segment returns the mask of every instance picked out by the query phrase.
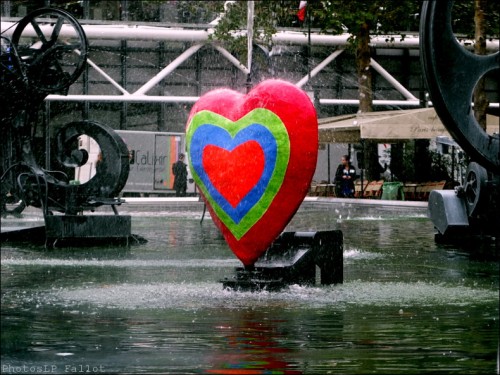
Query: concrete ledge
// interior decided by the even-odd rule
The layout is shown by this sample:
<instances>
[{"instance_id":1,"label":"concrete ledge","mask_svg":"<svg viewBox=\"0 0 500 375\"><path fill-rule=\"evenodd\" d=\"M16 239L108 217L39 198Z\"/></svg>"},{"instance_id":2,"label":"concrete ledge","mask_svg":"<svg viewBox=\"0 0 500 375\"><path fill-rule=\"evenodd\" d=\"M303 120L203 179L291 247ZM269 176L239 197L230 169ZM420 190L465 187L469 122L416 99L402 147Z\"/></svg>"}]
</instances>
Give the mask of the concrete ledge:
<instances>
[{"instance_id":1,"label":"concrete ledge","mask_svg":"<svg viewBox=\"0 0 500 375\"><path fill-rule=\"evenodd\" d=\"M139 205L150 204L175 203L199 202L202 200L198 197L127 197L121 198L124 202L124 203L133 205L135 204Z\"/></svg>"},{"instance_id":2,"label":"concrete ledge","mask_svg":"<svg viewBox=\"0 0 500 375\"><path fill-rule=\"evenodd\" d=\"M428 202L424 201L414 201L392 200L369 199L351 198L339 198L317 197L309 197L309 196L304 199L304 202L332 203L337 203L354 204L362 206L364 205L375 206L386 206L405 207L428 208Z\"/></svg>"},{"instance_id":3,"label":"concrete ledge","mask_svg":"<svg viewBox=\"0 0 500 375\"><path fill-rule=\"evenodd\" d=\"M358 205L381 206L411 207L422 208L427 208L429 202L417 201L389 200L371 199L347 198L316 197L305 196L304 202L333 203L354 204ZM122 199L126 205L146 205L169 204L198 203L203 203L200 197L127 197Z\"/></svg>"},{"instance_id":4,"label":"concrete ledge","mask_svg":"<svg viewBox=\"0 0 500 375\"><path fill-rule=\"evenodd\" d=\"M427 215L428 203L416 201L400 201L369 199L323 197L311 197L307 196L298 210L327 210L340 210L348 213L364 211L368 214L391 214L404 215L410 213L415 213L421 215ZM154 213L161 215L162 212L197 212L202 213L204 204L200 197L128 197L123 199L124 203L116 207L120 215L136 213L140 215ZM24 226L29 227L44 225L44 218L41 209L29 206L18 217L8 216L2 218L1 233L6 232L12 227ZM84 215L109 215L113 213L109 206L100 206L94 212L84 211ZM59 212L54 215L61 215Z\"/></svg>"}]
</instances>

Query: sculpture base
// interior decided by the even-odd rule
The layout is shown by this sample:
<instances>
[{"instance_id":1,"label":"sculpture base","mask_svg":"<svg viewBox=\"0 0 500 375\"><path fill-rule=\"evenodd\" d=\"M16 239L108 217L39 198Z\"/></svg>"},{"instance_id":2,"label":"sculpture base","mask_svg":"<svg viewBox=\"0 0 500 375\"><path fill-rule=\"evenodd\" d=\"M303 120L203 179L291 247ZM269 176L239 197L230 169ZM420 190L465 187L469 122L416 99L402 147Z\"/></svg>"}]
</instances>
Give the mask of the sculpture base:
<instances>
[{"instance_id":1,"label":"sculpture base","mask_svg":"<svg viewBox=\"0 0 500 375\"><path fill-rule=\"evenodd\" d=\"M276 239L270 247L256 262L254 266L237 268L233 277L221 280L224 288L242 291L258 291L262 290L275 291L292 284L307 285L316 285L317 271L319 271L318 281L323 285L343 283L343 233L337 229L332 231L302 232L284 232Z\"/></svg>"},{"instance_id":2,"label":"sculpture base","mask_svg":"<svg viewBox=\"0 0 500 375\"><path fill-rule=\"evenodd\" d=\"M131 216L124 215L49 215L45 217L46 247L53 247L57 244L68 244L80 246L91 245L98 243L105 243L128 244L131 234Z\"/></svg>"}]
</instances>

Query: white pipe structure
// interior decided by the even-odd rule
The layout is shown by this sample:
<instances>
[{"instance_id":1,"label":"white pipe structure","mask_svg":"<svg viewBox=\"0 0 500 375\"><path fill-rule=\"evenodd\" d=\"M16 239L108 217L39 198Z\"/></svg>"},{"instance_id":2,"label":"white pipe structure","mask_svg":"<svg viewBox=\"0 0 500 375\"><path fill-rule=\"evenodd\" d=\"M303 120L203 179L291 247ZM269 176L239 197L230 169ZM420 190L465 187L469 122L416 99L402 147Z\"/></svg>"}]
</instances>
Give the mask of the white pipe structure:
<instances>
[{"instance_id":1,"label":"white pipe structure","mask_svg":"<svg viewBox=\"0 0 500 375\"><path fill-rule=\"evenodd\" d=\"M313 69L312 69L310 73L303 77L300 81L296 83L296 86L300 88L301 87L309 81L309 79L314 77L329 64L345 50L341 49L340 49L335 51Z\"/></svg>"},{"instance_id":2,"label":"white pipe structure","mask_svg":"<svg viewBox=\"0 0 500 375\"><path fill-rule=\"evenodd\" d=\"M168 27L133 25L82 25L88 39L111 40L129 40L162 41L195 42L200 43L209 41L209 36L213 33L213 29L203 30L197 30ZM371 37L370 46L378 48L402 48L419 49L419 35L407 35L402 40L400 35L380 35ZM279 31L271 37L274 44L293 45L308 45L308 34L300 31ZM311 45L347 46L350 34L333 35L313 33L311 35ZM14 31L15 22L1 20L0 31L4 36L11 37ZM499 40L486 40L486 50L496 52L499 48ZM61 37L75 36L74 29L68 25L63 25L60 33ZM468 39L459 39L458 42L467 49L473 49L474 40ZM31 26L26 26L23 35L35 37L36 33ZM52 30L49 25L42 25L42 30L46 27Z\"/></svg>"},{"instance_id":3,"label":"white pipe structure","mask_svg":"<svg viewBox=\"0 0 500 375\"><path fill-rule=\"evenodd\" d=\"M417 107L421 105L420 100L373 100L372 103L373 105L396 106L415 106ZM359 99L319 99L319 104L330 105L359 105Z\"/></svg>"},{"instance_id":4,"label":"white pipe structure","mask_svg":"<svg viewBox=\"0 0 500 375\"><path fill-rule=\"evenodd\" d=\"M252 60L253 47L253 43L254 13L254 5L255 5L253 0L249 0L247 3L247 67L250 73L251 72Z\"/></svg>"},{"instance_id":5,"label":"white pipe structure","mask_svg":"<svg viewBox=\"0 0 500 375\"><path fill-rule=\"evenodd\" d=\"M408 100L418 100L418 98L416 97L392 76L379 64L372 58L370 60L370 65L383 77L397 90Z\"/></svg>"},{"instance_id":6,"label":"white pipe structure","mask_svg":"<svg viewBox=\"0 0 500 375\"><path fill-rule=\"evenodd\" d=\"M378 105L401 106L420 106L420 100L373 100L373 105ZM329 105L359 105L359 99L319 99L320 104ZM500 103L489 103L489 108L500 108ZM428 101L426 105L430 107L433 106L432 101ZM472 107L474 107L474 103L471 103Z\"/></svg>"},{"instance_id":7,"label":"white pipe structure","mask_svg":"<svg viewBox=\"0 0 500 375\"><path fill-rule=\"evenodd\" d=\"M220 45L215 44L209 39L214 30L193 30L153 26L122 25L82 25L88 40L134 40L157 41L190 42L197 43L190 47L175 59L171 63L132 94L122 87L92 61L88 59L88 63L124 95L48 95L46 101L134 102L193 103L199 98L195 96L150 96L144 95L181 64L206 44L210 44L246 75L250 74L251 64L251 56L249 52L248 67L244 66L240 61ZM419 100L376 62L372 59L370 65L395 87L407 100L374 100L373 105L420 106ZM379 48L396 48L419 49L419 35L408 35L402 40L398 35L388 35L371 37L371 46ZM309 42L307 33L291 31L280 31L272 36L273 43L279 45L307 45ZM331 35L312 33L310 39L311 45L345 47L348 43L349 34ZM301 87L315 76L338 56L344 49L337 49L295 85ZM319 99L320 104L331 105L358 105L360 100L352 99ZM15 29L15 22L2 20L0 27L3 36L11 36ZM61 29L59 36L63 38L68 37L76 37L75 29L71 26L64 24ZM498 40L487 40L487 50L498 52ZM31 25L27 25L23 32L23 36L30 37L38 37ZM47 25L39 25L45 35L50 36L54 26ZM466 48L473 49L474 41L460 39L459 43ZM490 103L489 107L498 108L498 103ZM234 33L240 35L246 34L244 30ZM246 33L253 33L253 28L246 31ZM250 18L250 10L246 18Z\"/></svg>"},{"instance_id":8,"label":"white pipe structure","mask_svg":"<svg viewBox=\"0 0 500 375\"><path fill-rule=\"evenodd\" d=\"M180 65L184 62L192 55L198 51L204 44L195 44L189 48L180 55L175 59L154 77L145 84L140 88L134 92L134 95L140 95L144 94L152 88L157 84Z\"/></svg>"},{"instance_id":9,"label":"white pipe structure","mask_svg":"<svg viewBox=\"0 0 500 375\"><path fill-rule=\"evenodd\" d=\"M65 96L52 94L47 96L44 100L49 101L58 101L71 102L75 101L80 102L123 102L132 103L130 102L139 103L195 103L199 98L199 96L164 96L142 95L130 94L132 95L69 95Z\"/></svg>"},{"instance_id":10,"label":"white pipe structure","mask_svg":"<svg viewBox=\"0 0 500 375\"><path fill-rule=\"evenodd\" d=\"M68 102L72 101L103 102L142 102L175 103L194 103L200 98L197 96L160 96L138 95L132 94L134 95L70 95L66 96L60 95L48 95L45 100L50 101L64 101ZM420 106L420 101L416 100L374 100L373 105L411 106ZM319 99L319 104L332 105L359 105L359 99Z\"/></svg>"},{"instance_id":11,"label":"white pipe structure","mask_svg":"<svg viewBox=\"0 0 500 375\"><path fill-rule=\"evenodd\" d=\"M125 95L130 95L130 93L126 90L119 84L110 76L105 72L96 64L93 61L87 57L87 58L86 62L91 66L109 82L116 88ZM78 50L74 50L79 56L82 53Z\"/></svg>"},{"instance_id":12,"label":"white pipe structure","mask_svg":"<svg viewBox=\"0 0 500 375\"><path fill-rule=\"evenodd\" d=\"M244 73L248 75L250 72L249 68L245 67L241 62L228 51L226 49L219 45L213 43L212 47L218 51L239 69Z\"/></svg>"},{"instance_id":13,"label":"white pipe structure","mask_svg":"<svg viewBox=\"0 0 500 375\"><path fill-rule=\"evenodd\" d=\"M48 101L61 101L70 102L74 101L85 102L121 102L150 103L195 103L199 98L199 96L160 96L138 95L70 95L66 96L60 95L48 95L45 100ZM416 100L373 100L373 105L402 106L407 106L416 107L420 106L420 101ZM319 99L319 103L323 105L359 105L359 99ZM489 108L498 108L500 107L499 103L490 103ZM432 102L428 100L427 105L432 107Z\"/></svg>"}]
</instances>

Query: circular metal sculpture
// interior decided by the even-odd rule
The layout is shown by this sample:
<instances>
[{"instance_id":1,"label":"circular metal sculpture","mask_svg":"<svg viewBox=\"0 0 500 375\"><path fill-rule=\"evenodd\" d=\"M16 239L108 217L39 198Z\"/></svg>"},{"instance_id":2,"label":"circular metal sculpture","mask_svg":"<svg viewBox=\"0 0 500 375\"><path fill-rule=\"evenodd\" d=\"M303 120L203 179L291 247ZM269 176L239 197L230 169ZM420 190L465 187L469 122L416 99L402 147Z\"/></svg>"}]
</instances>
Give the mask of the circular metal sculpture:
<instances>
[{"instance_id":1,"label":"circular metal sculpture","mask_svg":"<svg viewBox=\"0 0 500 375\"><path fill-rule=\"evenodd\" d=\"M72 15L60 9L42 8L31 13L20 21L15 30L12 37L12 42L26 69L26 73L31 84L39 91L51 93L66 89L77 80L84 68L88 49L88 44L82 27Z\"/></svg>"},{"instance_id":2,"label":"circular metal sculpture","mask_svg":"<svg viewBox=\"0 0 500 375\"><path fill-rule=\"evenodd\" d=\"M79 121L67 124L61 129L56 136L57 146L57 158L64 166L73 168L83 166L87 161L88 155L85 149L78 150L74 147L75 143L81 135L87 135L96 141L100 148L101 158L96 169L96 174L87 182L81 185L77 185L72 188L78 190L78 195L86 197L103 197L107 198L117 196L126 184L129 172L129 159L128 148L120 136L110 128L94 121Z\"/></svg>"},{"instance_id":3,"label":"circular metal sculpture","mask_svg":"<svg viewBox=\"0 0 500 375\"><path fill-rule=\"evenodd\" d=\"M104 204L114 205L122 202L116 197L125 185L129 171L128 149L123 140L109 127L94 121L77 121L62 126L56 134L56 157L65 170L49 171L39 166L33 151L33 144L36 131L37 112L45 97L51 93L66 93L72 83L76 81L85 67L88 44L83 28L72 15L60 9L42 8L31 13L21 20L14 31L12 40L1 37L2 53L0 57L0 99L3 104L0 109L0 122L3 135L0 151L1 193L2 214L19 213L28 205L43 208L45 215L50 215L52 211L59 211L69 215L75 215L85 209L91 209ZM84 184L79 184L70 177L73 168L84 165L88 159L88 151L78 148L78 139L82 134L94 138L100 149L102 157L94 177Z\"/></svg>"},{"instance_id":4,"label":"circular metal sculpture","mask_svg":"<svg viewBox=\"0 0 500 375\"><path fill-rule=\"evenodd\" d=\"M423 69L431 99L438 115L449 132L457 142L472 159L496 174L500 173L499 144L499 135L488 135L480 126L474 116L471 104L473 99L473 91L480 78L490 71L500 68L500 52L485 56L472 54L459 44L452 30L451 21L451 12L453 5L453 1L425 1L422 8L420 39Z\"/></svg>"},{"instance_id":5,"label":"circular metal sculpture","mask_svg":"<svg viewBox=\"0 0 500 375\"><path fill-rule=\"evenodd\" d=\"M488 199L487 188L486 190L488 175L486 169L474 162L473 162L468 165L466 176L466 181L464 187L464 189L467 211L470 217L477 216L482 210L482 208Z\"/></svg>"},{"instance_id":6,"label":"circular metal sculpture","mask_svg":"<svg viewBox=\"0 0 500 375\"><path fill-rule=\"evenodd\" d=\"M425 1L422 6L420 32L421 59L425 78L432 101L438 115L448 131L473 161L469 164L464 185L457 188L455 192L443 190L433 190L429 197L429 214L438 232L435 239L465 243L463 240L474 239L473 245L476 249L477 240L492 239L496 242L497 252L500 248L500 161L499 134L488 135L481 127L474 116L472 105L474 89L478 82L485 74L500 69L500 51L490 55L477 55L470 52L459 44L452 30L451 21L453 1Z\"/></svg>"}]
</instances>

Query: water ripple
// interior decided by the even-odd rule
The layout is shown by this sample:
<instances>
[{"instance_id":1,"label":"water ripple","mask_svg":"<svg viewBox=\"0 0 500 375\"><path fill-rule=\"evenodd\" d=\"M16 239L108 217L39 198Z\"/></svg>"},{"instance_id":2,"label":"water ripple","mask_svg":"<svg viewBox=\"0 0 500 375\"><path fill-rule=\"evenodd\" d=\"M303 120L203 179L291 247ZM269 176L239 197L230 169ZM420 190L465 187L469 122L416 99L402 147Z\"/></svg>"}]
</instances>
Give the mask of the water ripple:
<instances>
[{"instance_id":1,"label":"water ripple","mask_svg":"<svg viewBox=\"0 0 500 375\"><path fill-rule=\"evenodd\" d=\"M221 307L230 308L251 308L257 306L278 304L283 308L320 308L327 307L344 308L350 305L393 306L403 307L412 305L429 306L446 304L464 306L479 303L498 302L498 291L465 287L450 286L423 282L409 283L390 282L386 283L355 281L336 286L320 287L312 287L293 285L280 292L241 292L223 289L221 284L205 282L196 284L174 283L134 284L107 285L75 289L60 289L41 296L41 303L72 305L91 304L100 307L127 309L195 309Z\"/></svg>"}]
</instances>

